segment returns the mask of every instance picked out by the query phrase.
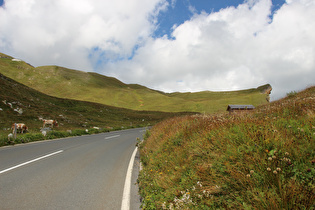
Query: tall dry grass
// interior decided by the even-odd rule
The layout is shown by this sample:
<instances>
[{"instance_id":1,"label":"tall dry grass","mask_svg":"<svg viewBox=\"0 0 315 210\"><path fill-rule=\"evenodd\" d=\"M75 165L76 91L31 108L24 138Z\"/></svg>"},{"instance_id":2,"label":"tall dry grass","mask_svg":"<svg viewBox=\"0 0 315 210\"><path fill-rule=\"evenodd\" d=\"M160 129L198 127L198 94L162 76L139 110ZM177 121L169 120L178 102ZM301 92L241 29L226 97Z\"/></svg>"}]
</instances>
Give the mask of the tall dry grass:
<instances>
[{"instance_id":1,"label":"tall dry grass","mask_svg":"<svg viewBox=\"0 0 315 210\"><path fill-rule=\"evenodd\" d=\"M140 192L143 198L143 209L277 209L314 209L315 187L315 86L283 99L258 108L253 112L241 115L222 114L218 115L199 115L173 118L154 126L140 146L141 160L143 167L139 177Z\"/></svg>"}]
</instances>

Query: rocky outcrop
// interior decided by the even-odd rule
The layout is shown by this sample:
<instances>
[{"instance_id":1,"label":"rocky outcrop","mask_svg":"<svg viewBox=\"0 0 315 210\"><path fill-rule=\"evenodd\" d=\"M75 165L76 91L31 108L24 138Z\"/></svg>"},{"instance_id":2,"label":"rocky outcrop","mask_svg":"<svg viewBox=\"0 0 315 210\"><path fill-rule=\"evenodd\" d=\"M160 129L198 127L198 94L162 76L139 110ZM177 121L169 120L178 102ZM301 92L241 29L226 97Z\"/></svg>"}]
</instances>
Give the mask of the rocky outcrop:
<instances>
[{"instance_id":1,"label":"rocky outcrop","mask_svg":"<svg viewBox=\"0 0 315 210\"><path fill-rule=\"evenodd\" d=\"M269 103L270 99L270 95L272 90L272 86L270 84L266 84L266 85L261 86L256 89L259 90L262 94L266 94L266 99Z\"/></svg>"}]
</instances>

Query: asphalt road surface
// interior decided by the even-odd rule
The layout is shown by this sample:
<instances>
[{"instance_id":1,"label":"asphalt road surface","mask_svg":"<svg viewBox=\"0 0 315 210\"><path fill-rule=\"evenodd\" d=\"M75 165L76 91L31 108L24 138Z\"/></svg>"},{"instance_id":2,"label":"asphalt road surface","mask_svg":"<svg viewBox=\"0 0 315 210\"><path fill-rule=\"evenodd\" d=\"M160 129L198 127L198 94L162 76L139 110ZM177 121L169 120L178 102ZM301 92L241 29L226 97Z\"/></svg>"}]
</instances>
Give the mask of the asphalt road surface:
<instances>
[{"instance_id":1,"label":"asphalt road surface","mask_svg":"<svg viewBox=\"0 0 315 210\"><path fill-rule=\"evenodd\" d=\"M4 147L0 148L0 209L112 209L117 210L121 209L122 200L126 175L131 156L135 149L136 142L137 138L142 138L145 131L144 127L139 129L134 129L100 134L75 137ZM140 209L140 204L139 197L137 190L136 181L139 168L139 157L137 154L135 162L133 167L134 171L131 183L131 204L130 209Z\"/></svg>"}]
</instances>

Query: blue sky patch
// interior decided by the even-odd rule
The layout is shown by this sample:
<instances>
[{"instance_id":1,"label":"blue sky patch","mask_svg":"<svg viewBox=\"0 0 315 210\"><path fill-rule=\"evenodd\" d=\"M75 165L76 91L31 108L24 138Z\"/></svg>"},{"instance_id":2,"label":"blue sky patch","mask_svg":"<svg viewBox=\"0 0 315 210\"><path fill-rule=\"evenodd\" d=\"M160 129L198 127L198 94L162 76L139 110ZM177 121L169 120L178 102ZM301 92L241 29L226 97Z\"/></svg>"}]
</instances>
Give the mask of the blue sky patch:
<instances>
[{"instance_id":1,"label":"blue sky patch","mask_svg":"<svg viewBox=\"0 0 315 210\"><path fill-rule=\"evenodd\" d=\"M160 12L158 19L158 27L153 36L156 38L162 37L166 34L170 40L171 39L171 35L173 31L173 25L177 26L180 25L186 21L191 19L194 14L200 14L201 12L205 12L209 14L213 12L217 12L223 9L231 6L236 7L240 4L244 3L244 0L179 0L173 1L172 5L172 0L168 0L169 4L169 8L165 11ZM285 2L285 0L273 0L272 3L273 3L272 12L273 13L281 7ZM272 14L271 17L272 20Z\"/></svg>"}]
</instances>

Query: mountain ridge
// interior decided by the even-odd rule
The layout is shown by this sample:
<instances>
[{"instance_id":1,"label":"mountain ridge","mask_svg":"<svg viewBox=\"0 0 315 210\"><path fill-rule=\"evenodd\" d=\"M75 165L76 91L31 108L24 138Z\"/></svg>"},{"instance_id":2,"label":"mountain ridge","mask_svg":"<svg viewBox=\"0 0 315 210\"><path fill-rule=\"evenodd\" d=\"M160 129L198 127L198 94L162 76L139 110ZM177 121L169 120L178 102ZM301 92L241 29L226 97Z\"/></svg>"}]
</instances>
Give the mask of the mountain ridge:
<instances>
[{"instance_id":1,"label":"mountain ridge","mask_svg":"<svg viewBox=\"0 0 315 210\"><path fill-rule=\"evenodd\" d=\"M135 84L125 84L116 78L103 75L93 72L87 72L61 67L55 65L35 67L23 61L13 61L13 57L0 53L0 73L1 73L25 85L40 91L48 95L63 98L94 102L112 106L136 110L175 112L185 112L183 111L210 113L218 112L223 112L228 104L252 104L256 106L267 103L269 94L261 92L260 87L245 90L217 92L209 91L204 91L192 93L165 93L161 91L151 89L141 85ZM263 86L271 87L269 84Z\"/></svg>"}]
</instances>

